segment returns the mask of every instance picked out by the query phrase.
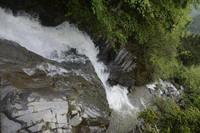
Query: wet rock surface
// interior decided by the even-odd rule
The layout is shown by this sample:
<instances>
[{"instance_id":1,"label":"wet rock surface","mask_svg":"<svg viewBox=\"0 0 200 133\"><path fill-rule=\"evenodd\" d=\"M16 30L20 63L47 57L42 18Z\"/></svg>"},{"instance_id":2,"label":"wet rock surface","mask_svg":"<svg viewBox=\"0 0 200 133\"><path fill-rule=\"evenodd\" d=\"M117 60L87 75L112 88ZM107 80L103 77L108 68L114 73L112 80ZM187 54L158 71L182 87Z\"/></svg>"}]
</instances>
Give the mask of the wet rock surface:
<instances>
[{"instance_id":1,"label":"wet rock surface","mask_svg":"<svg viewBox=\"0 0 200 133\"><path fill-rule=\"evenodd\" d=\"M16 43L5 40L0 40L0 65L1 89L1 117L2 133L17 132L56 132L60 133L71 132L105 132L109 122L108 116L110 111L107 103L106 96L103 85L96 74L94 69L87 57L77 53L75 49L72 49L65 53L66 58L72 58L66 62L58 62L46 59L32 52L27 50ZM77 61L73 59L81 59L81 60Z\"/></svg>"},{"instance_id":2,"label":"wet rock surface","mask_svg":"<svg viewBox=\"0 0 200 133\"><path fill-rule=\"evenodd\" d=\"M180 85L177 84L172 81L165 81L161 79L153 84L149 84L145 86L131 86L134 88L133 91L128 94L129 101L130 101L132 105L136 108L135 110L125 114L120 114L117 112L112 112L110 125L107 131L109 133L116 133L120 132L133 133L144 133L147 126L142 119L138 119L139 113L148 107L149 107L157 111L157 108L154 102L155 102L154 98L156 97L165 98L163 99L169 98L173 98L179 105L184 104L180 99L181 99L181 95L180 94L183 89ZM174 85L175 83L176 87Z\"/></svg>"},{"instance_id":3,"label":"wet rock surface","mask_svg":"<svg viewBox=\"0 0 200 133\"><path fill-rule=\"evenodd\" d=\"M106 64L110 73L109 82L111 85L115 85L119 84L128 87L129 92L128 96L130 101L138 110L129 114L120 114L113 111L111 117L112 122L110 128L107 130L109 123L110 114L103 85L96 74L92 65L86 56L78 54L78 52L74 49L63 52L63 61L55 61L49 60L31 52L13 42L5 40L0 40L0 74L2 87L1 88L1 105L2 109L1 116L2 132L20 132L24 133L29 132L36 132L49 133L54 132L63 133L67 132L94 133L109 132L107 133L128 132L133 132L135 133L144 131L144 124L137 119L138 113L140 111L151 105L150 100L152 96L177 97L173 88L167 88L167 90L159 89L149 89L143 86L137 87L135 81L134 69L136 66L135 61L135 57L129 52L126 49L122 48L117 55L110 46L100 48L99 58ZM0 0L0 6L2 7L11 9L15 15L21 11L34 15L38 15L42 25L49 26L55 26L61 23L65 20L63 12L58 11L45 0ZM96 43L97 41L97 46L108 43L105 40L99 43L97 38ZM52 58L57 58L57 54L56 51L52 53Z\"/></svg>"},{"instance_id":4,"label":"wet rock surface","mask_svg":"<svg viewBox=\"0 0 200 133\"><path fill-rule=\"evenodd\" d=\"M42 25L49 26L55 26L61 23L66 19L65 16L65 12L60 9L55 8L54 4L50 3L53 1L49 0L1 0L0 3L0 5L1 7L10 9L16 14L20 12L23 12L34 15L39 17L39 21L40 20Z\"/></svg>"},{"instance_id":5,"label":"wet rock surface","mask_svg":"<svg viewBox=\"0 0 200 133\"><path fill-rule=\"evenodd\" d=\"M180 100L180 94L183 90L183 87L172 81L165 81L161 79L158 79L160 80L152 84L148 84L147 87L148 87L151 94L158 97L163 98L165 99L169 97L173 99L177 102Z\"/></svg>"},{"instance_id":6,"label":"wet rock surface","mask_svg":"<svg viewBox=\"0 0 200 133\"><path fill-rule=\"evenodd\" d=\"M138 119L139 113L149 106L153 106L152 99L153 95L150 93L149 88L148 88L144 86L134 86L134 91L128 94L128 97L130 102L134 107L135 108L124 113L124 114L119 112L113 111L111 117L111 119L109 127L107 131L107 133L143 133L144 131L145 125L142 120Z\"/></svg>"},{"instance_id":7,"label":"wet rock surface","mask_svg":"<svg viewBox=\"0 0 200 133\"><path fill-rule=\"evenodd\" d=\"M135 57L129 52L124 48L121 48L121 49L112 63L109 67L110 69L110 76L108 80L108 81L111 85L115 85L119 84L128 87L130 92L132 91L132 88L135 84L134 70L136 66Z\"/></svg>"}]
</instances>

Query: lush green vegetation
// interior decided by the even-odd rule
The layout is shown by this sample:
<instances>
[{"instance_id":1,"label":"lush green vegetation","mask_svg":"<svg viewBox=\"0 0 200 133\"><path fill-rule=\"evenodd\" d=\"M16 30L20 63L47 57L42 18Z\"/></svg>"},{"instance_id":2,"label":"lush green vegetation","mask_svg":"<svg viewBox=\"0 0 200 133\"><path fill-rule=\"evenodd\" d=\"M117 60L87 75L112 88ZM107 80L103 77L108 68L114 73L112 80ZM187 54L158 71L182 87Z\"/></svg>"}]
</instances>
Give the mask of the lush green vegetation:
<instances>
[{"instance_id":1,"label":"lush green vegetation","mask_svg":"<svg viewBox=\"0 0 200 133\"><path fill-rule=\"evenodd\" d=\"M174 71L175 75L173 77L178 83L183 85L185 89L181 96L178 102L170 98L166 99L158 98L154 98L154 102L157 108L157 110L151 108L147 108L146 110L141 113L139 118L143 119L147 125L146 133L199 133L200 131L200 74L200 58L199 53L200 49L200 36L196 35L190 35L185 37L181 37L180 41L180 45L178 47L178 51L176 59L176 62L178 62L178 66L176 66L176 70Z\"/></svg>"},{"instance_id":2,"label":"lush green vegetation","mask_svg":"<svg viewBox=\"0 0 200 133\"><path fill-rule=\"evenodd\" d=\"M185 66L192 66L192 65L196 66L200 65L200 37L199 35L192 35L185 37L181 38L181 44L178 49L179 58L178 56L178 58L182 61ZM200 20L199 23L200 25Z\"/></svg>"},{"instance_id":3,"label":"lush green vegetation","mask_svg":"<svg viewBox=\"0 0 200 133\"><path fill-rule=\"evenodd\" d=\"M146 131L148 133L199 133L200 131L200 112L198 108L190 106L190 107L184 109L179 106L175 103L173 99L170 99L170 98L166 100L160 99L158 98L155 102L158 108L158 111L155 111L149 108L148 108L144 111L141 113L140 118L143 118L146 123L148 123L148 127ZM160 113L157 112L159 111Z\"/></svg>"},{"instance_id":4,"label":"lush green vegetation","mask_svg":"<svg viewBox=\"0 0 200 133\"><path fill-rule=\"evenodd\" d=\"M200 36L195 35L191 35L186 37L182 37L180 41L181 45L179 45L178 50L177 62L180 64L176 68L178 69L174 72L177 74L172 77L179 83L183 85L185 89L180 98L178 102L170 98L166 99L158 98L154 98L154 102L157 108L157 110L150 108L145 109L140 115L139 118L143 119L147 125L146 133L200 133L200 63L199 49L200 45Z\"/></svg>"},{"instance_id":5,"label":"lush green vegetation","mask_svg":"<svg viewBox=\"0 0 200 133\"><path fill-rule=\"evenodd\" d=\"M54 5L58 8L65 11L68 18L74 22L81 28L85 28L87 32L92 33L92 36L97 38L101 37L109 41L109 45L112 45L116 52L117 50L116 45L120 44L128 48L137 58L137 62L138 66L135 73L137 82L144 84L150 81L154 80L159 77L166 78L172 78L177 70L177 66L180 66L176 58L177 54L177 48L180 44L179 37L184 36L189 23L191 22L191 18L188 15L191 10L190 4L194 4L196 7L200 0L48 0L53 1Z\"/></svg>"},{"instance_id":6,"label":"lush green vegetation","mask_svg":"<svg viewBox=\"0 0 200 133\"><path fill-rule=\"evenodd\" d=\"M168 99L164 100L157 97L154 102L158 109L158 111L148 108L143 112L141 113L140 118L144 120L148 127L146 132L153 133L196 133L200 132L200 61L200 36L189 35L188 28L192 20L189 16L191 9L190 3L196 6L200 3L200 0L49 0L54 2L55 6L59 9L66 12L66 17L77 24L79 28L83 28L94 37L103 38L109 41L109 45L112 45L116 52L118 50L116 46L120 44L125 47L137 57L137 68L135 75L137 81L143 84L155 80L159 77L166 79L174 79L179 83L183 85L185 89L185 93L182 94L182 100L184 104L181 106L172 99ZM190 28L192 33L196 33L200 31L199 28L199 16L194 18L195 21Z\"/></svg>"},{"instance_id":7,"label":"lush green vegetation","mask_svg":"<svg viewBox=\"0 0 200 133\"><path fill-rule=\"evenodd\" d=\"M157 98L154 99L154 102L157 108L156 110L152 108L148 108L143 111L140 115L139 118L144 120L147 126L146 133L199 133L200 131L200 68L199 64L194 65L192 64L191 66L191 62L195 62L195 58L194 60L190 60L191 56L195 56L197 54L194 52L188 51L192 53L188 54L185 54L184 57L189 57L183 60L183 61L187 63L187 66L181 65L180 65L178 70L176 72L176 76L174 76L174 77L178 83L182 84L184 87L184 93L182 93L180 98L178 102L175 102L175 100L170 98L167 99ZM185 38L186 40L189 38ZM198 44L200 45L200 41ZM186 62L188 61L189 63Z\"/></svg>"}]
</instances>

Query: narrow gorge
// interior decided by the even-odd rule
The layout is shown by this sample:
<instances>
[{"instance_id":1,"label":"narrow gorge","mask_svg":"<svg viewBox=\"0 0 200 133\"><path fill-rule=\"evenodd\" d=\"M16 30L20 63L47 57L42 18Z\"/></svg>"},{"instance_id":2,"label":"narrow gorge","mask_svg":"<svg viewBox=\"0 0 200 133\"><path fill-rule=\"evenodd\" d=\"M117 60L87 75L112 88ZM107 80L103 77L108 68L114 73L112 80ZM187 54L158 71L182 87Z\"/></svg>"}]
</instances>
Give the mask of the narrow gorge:
<instances>
[{"instance_id":1,"label":"narrow gorge","mask_svg":"<svg viewBox=\"0 0 200 133\"><path fill-rule=\"evenodd\" d=\"M138 80L146 74L149 79L148 74L152 69L140 66L143 62L143 55L139 58L142 51L137 51L139 47L130 48L129 44L127 47L116 45L116 48L112 48L111 45L106 45L109 41L99 35L99 37L94 36L88 29L88 24L84 27L78 26L75 19L71 18L65 18L66 14L59 8L54 8L40 1L31 1L15 0L15 2L7 1L0 1L0 90L1 132L4 133L143 133L150 127L145 120L141 118L141 112L150 107L159 112L159 108L155 104L156 97L167 100L169 98L173 100L181 107L185 105L180 95L185 91L183 86L177 84L175 79L164 80L159 77L155 82L140 83ZM140 70L145 70L140 76ZM155 129L159 132L155 124Z\"/></svg>"}]
</instances>

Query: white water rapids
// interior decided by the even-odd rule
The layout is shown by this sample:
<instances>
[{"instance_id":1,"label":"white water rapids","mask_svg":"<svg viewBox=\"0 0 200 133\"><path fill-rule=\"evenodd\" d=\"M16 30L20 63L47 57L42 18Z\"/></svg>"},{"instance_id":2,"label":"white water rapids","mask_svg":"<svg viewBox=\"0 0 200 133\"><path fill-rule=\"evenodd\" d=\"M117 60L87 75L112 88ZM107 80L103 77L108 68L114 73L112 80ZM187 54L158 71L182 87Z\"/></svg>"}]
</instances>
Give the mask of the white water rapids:
<instances>
[{"instance_id":1,"label":"white water rapids","mask_svg":"<svg viewBox=\"0 0 200 133\"><path fill-rule=\"evenodd\" d=\"M93 65L98 76L102 82L105 88L109 105L111 109L122 114L137 112L137 108L132 105L129 101L127 95L127 89L118 85L111 88L108 84L107 81L109 74L105 72L106 68L102 62L98 62L97 55L99 51L97 49L88 35L78 30L75 26L71 26L70 24L66 22L56 27L47 27L41 26L37 20L27 16L19 16L21 15L14 16L10 13L5 12L3 9L0 9L0 38L10 40L18 43L29 50L42 56L49 59L59 61L63 61L64 58L61 52L69 50L69 48L75 48L80 54L84 54L89 58ZM55 54L55 50L58 54L57 58L51 56L54 51Z\"/></svg>"}]
</instances>

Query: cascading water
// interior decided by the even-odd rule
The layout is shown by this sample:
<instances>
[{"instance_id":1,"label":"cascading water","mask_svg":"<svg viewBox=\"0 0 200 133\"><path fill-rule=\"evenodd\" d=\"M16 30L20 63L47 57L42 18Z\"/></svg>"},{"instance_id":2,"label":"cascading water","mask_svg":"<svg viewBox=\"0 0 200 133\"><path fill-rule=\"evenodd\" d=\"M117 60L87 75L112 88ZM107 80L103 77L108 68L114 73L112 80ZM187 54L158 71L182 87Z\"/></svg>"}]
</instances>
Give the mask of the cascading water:
<instances>
[{"instance_id":1,"label":"cascading water","mask_svg":"<svg viewBox=\"0 0 200 133\"><path fill-rule=\"evenodd\" d=\"M64 58L62 52L69 50L69 48L75 48L80 54L84 54L89 58L93 65L98 76L102 82L106 90L107 98L110 108L114 110L118 114L122 114L123 117L128 114L134 116L138 109L132 105L129 101L127 95L127 89L118 85L111 88L107 83L107 81L109 74L105 72L106 68L102 62L98 62L97 56L98 52L89 36L78 30L75 26L71 26L70 24L66 22L56 27L45 27L40 25L38 21L27 16L13 16L12 13L7 13L2 9L0 9L0 38L14 41L18 43L29 50L49 59L59 61L59 62L68 60ZM58 56L52 56L52 53L56 54Z\"/></svg>"}]
</instances>

